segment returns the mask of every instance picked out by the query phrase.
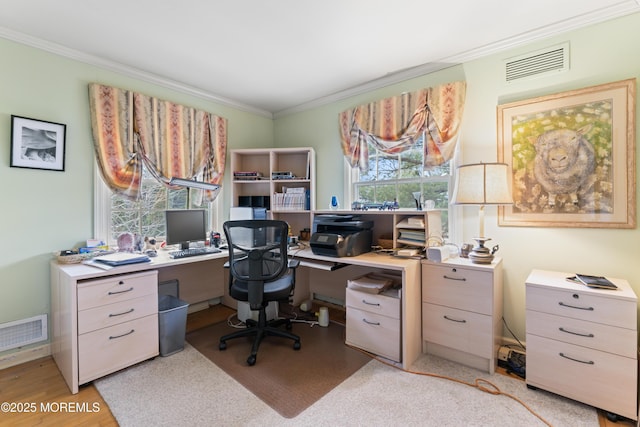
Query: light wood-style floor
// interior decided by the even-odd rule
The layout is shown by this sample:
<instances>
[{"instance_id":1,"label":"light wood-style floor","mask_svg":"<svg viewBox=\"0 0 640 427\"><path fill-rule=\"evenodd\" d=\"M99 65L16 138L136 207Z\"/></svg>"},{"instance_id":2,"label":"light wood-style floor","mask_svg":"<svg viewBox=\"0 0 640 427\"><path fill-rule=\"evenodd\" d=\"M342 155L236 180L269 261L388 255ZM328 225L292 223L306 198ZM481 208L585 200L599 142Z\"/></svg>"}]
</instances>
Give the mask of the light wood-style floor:
<instances>
[{"instance_id":1,"label":"light wood-style floor","mask_svg":"<svg viewBox=\"0 0 640 427\"><path fill-rule=\"evenodd\" d=\"M71 394L55 363L51 357L45 357L0 371L0 404L8 402L16 412L7 412L3 407L0 416L0 426L56 426L118 426L117 422L95 387L91 384L81 387L79 393L75 395ZM235 311L220 304L209 309L189 314L187 322L187 332L227 319ZM600 427L627 427L636 426L636 423L626 420L622 420L616 423L611 422L599 411Z\"/></svg>"}]
</instances>

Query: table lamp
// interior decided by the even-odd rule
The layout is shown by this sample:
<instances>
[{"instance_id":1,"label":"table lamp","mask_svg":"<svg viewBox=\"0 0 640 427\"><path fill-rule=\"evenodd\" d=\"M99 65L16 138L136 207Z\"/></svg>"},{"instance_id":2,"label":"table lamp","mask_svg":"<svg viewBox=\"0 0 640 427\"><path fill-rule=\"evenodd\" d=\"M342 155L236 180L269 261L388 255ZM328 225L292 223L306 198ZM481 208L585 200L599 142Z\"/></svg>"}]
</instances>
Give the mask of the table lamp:
<instances>
[{"instance_id":1,"label":"table lamp","mask_svg":"<svg viewBox=\"0 0 640 427\"><path fill-rule=\"evenodd\" d=\"M479 236L473 238L477 243L468 255L473 263L488 264L493 261L493 252L484 246L485 241L492 240L484 235L484 205L504 205L513 203L509 182L508 165L503 163L480 163L458 166L455 181L455 187L451 203L459 205L479 205Z\"/></svg>"}]
</instances>

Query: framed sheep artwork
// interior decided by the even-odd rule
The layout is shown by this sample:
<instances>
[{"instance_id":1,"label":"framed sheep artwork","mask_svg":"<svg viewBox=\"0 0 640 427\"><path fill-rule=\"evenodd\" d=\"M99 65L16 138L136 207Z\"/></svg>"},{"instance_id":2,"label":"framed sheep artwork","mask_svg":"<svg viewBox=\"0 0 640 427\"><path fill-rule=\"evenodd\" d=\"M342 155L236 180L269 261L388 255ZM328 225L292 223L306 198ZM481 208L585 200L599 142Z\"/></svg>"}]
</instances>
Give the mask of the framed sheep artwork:
<instances>
[{"instance_id":1,"label":"framed sheep artwork","mask_svg":"<svg viewBox=\"0 0 640 427\"><path fill-rule=\"evenodd\" d=\"M498 160L510 166L514 204L498 207L498 223L502 226L617 228L636 228L635 197L635 99L636 85L635 78L621 81L499 105L497 109L498 137Z\"/></svg>"}]
</instances>

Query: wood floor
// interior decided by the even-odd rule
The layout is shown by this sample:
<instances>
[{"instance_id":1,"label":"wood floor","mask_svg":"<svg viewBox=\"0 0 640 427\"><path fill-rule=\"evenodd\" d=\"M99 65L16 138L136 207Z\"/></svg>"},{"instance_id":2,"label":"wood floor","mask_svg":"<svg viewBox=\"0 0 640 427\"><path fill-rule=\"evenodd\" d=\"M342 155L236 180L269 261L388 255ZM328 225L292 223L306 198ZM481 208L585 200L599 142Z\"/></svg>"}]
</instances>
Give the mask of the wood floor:
<instances>
[{"instance_id":1,"label":"wood floor","mask_svg":"<svg viewBox=\"0 0 640 427\"><path fill-rule=\"evenodd\" d=\"M51 357L45 357L0 371L0 404L7 401L10 406L8 412L3 405L0 415L0 426L86 426L118 426L116 420L95 387L91 384L81 387L79 393L72 395ZM218 305L205 310L189 314L187 322L187 332L224 320L234 313L234 310ZM626 427L637 426L633 421L623 420L616 423L611 422L599 411L600 427Z\"/></svg>"}]
</instances>

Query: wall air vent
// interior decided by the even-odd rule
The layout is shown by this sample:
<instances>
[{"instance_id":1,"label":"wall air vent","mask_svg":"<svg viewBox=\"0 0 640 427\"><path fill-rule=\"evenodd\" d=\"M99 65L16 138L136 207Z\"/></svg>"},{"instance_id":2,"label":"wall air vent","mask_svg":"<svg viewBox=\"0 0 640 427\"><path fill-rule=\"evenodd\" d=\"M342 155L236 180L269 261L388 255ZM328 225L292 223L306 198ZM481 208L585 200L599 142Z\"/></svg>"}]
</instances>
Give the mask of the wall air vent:
<instances>
[{"instance_id":1,"label":"wall air vent","mask_svg":"<svg viewBox=\"0 0 640 427\"><path fill-rule=\"evenodd\" d=\"M541 77L569 70L569 42L566 43L505 60L505 81L508 83L536 77Z\"/></svg>"},{"instance_id":2,"label":"wall air vent","mask_svg":"<svg viewBox=\"0 0 640 427\"><path fill-rule=\"evenodd\" d=\"M46 340L48 336L47 331L47 315L42 314L31 318L23 319L11 322L0 324L0 352L11 349Z\"/></svg>"}]
</instances>

